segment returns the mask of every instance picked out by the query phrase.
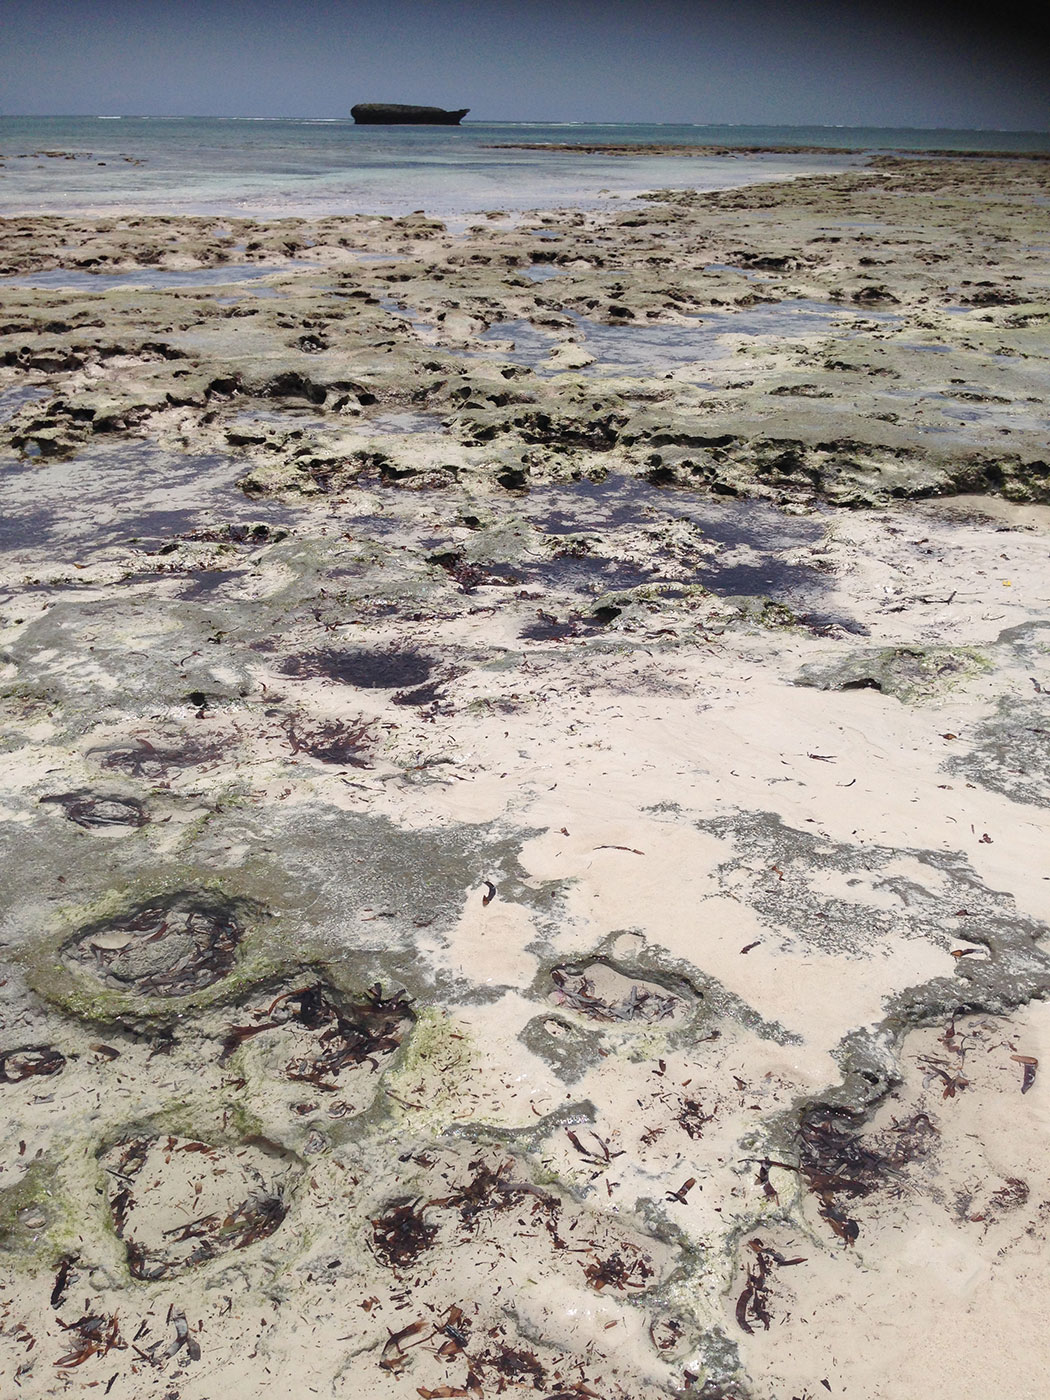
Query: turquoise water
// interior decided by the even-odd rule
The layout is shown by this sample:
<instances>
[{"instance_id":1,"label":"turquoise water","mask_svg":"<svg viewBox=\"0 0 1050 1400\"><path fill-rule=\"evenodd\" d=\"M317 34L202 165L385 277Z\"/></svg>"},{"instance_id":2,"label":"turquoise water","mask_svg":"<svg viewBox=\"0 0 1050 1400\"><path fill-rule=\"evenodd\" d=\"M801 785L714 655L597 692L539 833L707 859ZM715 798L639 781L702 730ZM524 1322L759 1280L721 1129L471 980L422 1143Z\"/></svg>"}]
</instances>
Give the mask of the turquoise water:
<instances>
[{"instance_id":1,"label":"turquoise water","mask_svg":"<svg viewBox=\"0 0 1050 1400\"><path fill-rule=\"evenodd\" d=\"M98 212L119 208L237 216L264 216L366 213L402 214L421 208L446 218L497 208L509 211L600 204L656 187L720 188L814 171L840 169L857 158L829 153L716 157L626 157L495 149L503 142L643 143L833 146L859 151L874 149L1050 150L1049 134L802 127L708 127L661 125L561 125L468 123L458 128L358 128L350 121L179 118L5 117L0 118L0 214Z\"/></svg>"}]
</instances>

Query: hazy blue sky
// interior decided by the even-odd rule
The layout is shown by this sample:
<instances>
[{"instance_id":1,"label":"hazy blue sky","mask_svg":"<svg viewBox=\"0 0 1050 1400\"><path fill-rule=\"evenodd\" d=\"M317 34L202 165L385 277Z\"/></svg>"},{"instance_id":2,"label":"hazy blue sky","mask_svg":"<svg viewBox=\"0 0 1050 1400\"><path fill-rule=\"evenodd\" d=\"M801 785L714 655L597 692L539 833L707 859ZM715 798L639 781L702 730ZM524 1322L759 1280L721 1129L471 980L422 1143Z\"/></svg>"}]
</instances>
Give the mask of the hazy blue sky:
<instances>
[{"instance_id":1,"label":"hazy blue sky","mask_svg":"<svg viewBox=\"0 0 1050 1400\"><path fill-rule=\"evenodd\" d=\"M0 0L0 113L252 115L338 117L360 100L419 101L471 109L471 119L772 123L1050 128L1047 27L1023 29L1015 7L950 4L748 0L630 3L623 0L257 0Z\"/></svg>"}]
</instances>

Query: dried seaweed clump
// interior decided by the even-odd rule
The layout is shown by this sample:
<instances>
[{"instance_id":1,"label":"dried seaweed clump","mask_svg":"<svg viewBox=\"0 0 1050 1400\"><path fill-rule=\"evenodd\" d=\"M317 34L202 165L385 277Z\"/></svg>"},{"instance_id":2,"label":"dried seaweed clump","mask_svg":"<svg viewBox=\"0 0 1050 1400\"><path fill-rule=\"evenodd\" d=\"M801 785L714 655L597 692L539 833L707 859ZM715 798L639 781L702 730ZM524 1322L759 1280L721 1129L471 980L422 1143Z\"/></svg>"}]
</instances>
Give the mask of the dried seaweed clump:
<instances>
[{"instance_id":1,"label":"dried seaweed clump","mask_svg":"<svg viewBox=\"0 0 1050 1400\"><path fill-rule=\"evenodd\" d=\"M284 1077L330 1092L338 1088L340 1075L346 1070L366 1066L376 1073L382 1059L398 1049L416 1019L404 990L385 997L378 983L367 989L359 1001L347 1002L325 983L316 983L282 994L256 1013L252 1023L232 1027L225 1038L222 1059L228 1058L241 1044L266 1031L282 1030L295 1035L294 1052L284 1067Z\"/></svg>"},{"instance_id":2,"label":"dried seaweed clump","mask_svg":"<svg viewBox=\"0 0 1050 1400\"><path fill-rule=\"evenodd\" d=\"M526 1342L511 1332L503 1321L483 1327L457 1303L430 1320L418 1319L391 1333L382 1349L378 1364L381 1370L399 1377L413 1364L413 1352L428 1359L435 1370L454 1377L453 1383L437 1381L434 1385L416 1385L413 1393L427 1400L446 1400L450 1397L467 1397L471 1400L520 1390L552 1400L645 1400L657 1393L652 1386L628 1391L607 1376L589 1374L579 1356L545 1348L543 1358ZM590 1357L590 1366L597 1364L597 1358Z\"/></svg>"},{"instance_id":3,"label":"dried seaweed clump","mask_svg":"<svg viewBox=\"0 0 1050 1400\"><path fill-rule=\"evenodd\" d=\"M243 930L229 907L186 895L143 905L125 915L84 929L64 948L64 957L71 966L87 968L107 986L163 998L184 996L208 988L232 971Z\"/></svg>"},{"instance_id":4,"label":"dried seaweed clump","mask_svg":"<svg viewBox=\"0 0 1050 1400\"><path fill-rule=\"evenodd\" d=\"M545 1210L555 1216L560 1208L559 1198L525 1181L511 1179L514 1161L508 1158L495 1166L480 1157L469 1162L470 1176L459 1185L454 1186L450 1194L430 1201L428 1205L458 1211L462 1225L471 1228L483 1213L499 1211L517 1206L529 1195Z\"/></svg>"},{"instance_id":5,"label":"dried seaweed clump","mask_svg":"<svg viewBox=\"0 0 1050 1400\"><path fill-rule=\"evenodd\" d=\"M514 1163L510 1158L493 1163L479 1156L470 1161L465 1174L457 1170L448 1194L427 1199L400 1197L389 1202L381 1215L372 1220L371 1249L381 1262L394 1269L409 1266L434 1245L443 1222L451 1228L453 1239L471 1238L483 1216L519 1209L525 1200L532 1198L531 1213L533 1220L544 1225L559 1249L565 1247L556 1230L561 1204L558 1197L530 1183L513 1177Z\"/></svg>"},{"instance_id":6,"label":"dried seaweed clump","mask_svg":"<svg viewBox=\"0 0 1050 1400\"><path fill-rule=\"evenodd\" d=\"M166 781L171 771L214 763L223 758L223 748L218 744L190 738L160 748L145 738L140 737L134 740L110 745L101 750L96 750L102 767L137 778L160 782Z\"/></svg>"},{"instance_id":7,"label":"dried seaweed clump","mask_svg":"<svg viewBox=\"0 0 1050 1400\"><path fill-rule=\"evenodd\" d=\"M117 827L141 827L150 820L142 802L136 799L110 795L75 792L63 794L48 795L40 799L41 804L54 804L61 807L67 819L86 829L101 829Z\"/></svg>"},{"instance_id":8,"label":"dried seaweed clump","mask_svg":"<svg viewBox=\"0 0 1050 1400\"><path fill-rule=\"evenodd\" d=\"M597 1292L608 1286L621 1291L631 1288L645 1288L655 1272L645 1255L635 1248L625 1248L612 1251L605 1258L597 1257L582 1266L587 1280Z\"/></svg>"},{"instance_id":9,"label":"dried seaweed clump","mask_svg":"<svg viewBox=\"0 0 1050 1400\"><path fill-rule=\"evenodd\" d=\"M0 1053L0 1084L15 1084L35 1076L49 1076L61 1073L67 1062L65 1056L54 1047L47 1045L38 1045L15 1049Z\"/></svg>"},{"instance_id":10,"label":"dried seaweed clump","mask_svg":"<svg viewBox=\"0 0 1050 1400\"><path fill-rule=\"evenodd\" d=\"M550 975L554 986L550 999L557 1005L566 1007L594 1021L644 1023L671 1022L679 1019L688 1011L684 998L655 983L626 977L600 960L582 966L564 965L553 968Z\"/></svg>"},{"instance_id":11,"label":"dried seaweed clump","mask_svg":"<svg viewBox=\"0 0 1050 1400\"><path fill-rule=\"evenodd\" d=\"M844 1202L866 1198L899 1177L902 1168L927 1153L936 1129L925 1112L895 1124L891 1134L866 1138L850 1129L851 1116L844 1111L818 1104L805 1115L798 1133L800 1172L809 1189L817 1197L820 1214L846 1244L852 1245L860 1234L860 1225L845 1208Z\"/></svg>"},{"instance_id":12,"label":"dried seaweed clump","mask_svg":"<svg viewBox=\"0 0 1050 1400\"><path fill-rule=\"evenodd\" d=\"M129 1270L135 1279L154 1281L165 1278L234 1250L243 1248L276 1232L288 1212L283 1190L289 1169L288 1162L249 1143L226 1149L199 1140L165 1137L131 1137L115 1145L101 1159L109 1178L108 1203L114 1230L125 1246Z\"/></svg>"},{"instance_id":13,"label":"dried seaweed clump","mask_svg":"<svg viewBox=\"0 0 1050 1400\"><path fill-rule=\"evenodd\" d=\"M771 1322L770 1301L770 1283L774 1270L799 1265L807 1262L803 1256L787 1257L758 1238L753 1238L747 1242L753 1258L746 1264L746 1274L744 1286L736 1301L735 1314L738 1325L748 1334L754 1334L756 1323L768 1330Z\"/></svg>"},{"instance_id":14,"label":"dried seaweed clump","mask_svg":"<svg viewBox=\"0 0 1050 1400\"><path fill-rule=\"evenodd\" d=\"M325 763L365 768L371 767L367 755L367 747L372 738L367 723L363 721L348 726L337 721L313 721L298 719L290 724L286 732L293 754L302 752Z\"/></svg>"},{"instance_id":15,"label":"dried seaweed clump","mask_svg":"<svg viewBox=\"0 0 1050 1400\"><path fill-rule=\"evenodd\" d=\"M428 1223L418 1201L399 1200L392 1203L382 1216L372 1221L372 1248L379 1261L389 1267L397 1269L413 1264L433 1243L439 1230L436 1225Z\"/></svg>"},{"instance_id":16,"label":"dried seaweed clump","mask_svg":"<svg viewBox=\"0 0 1050 1400\"><path fill-rule=\"evenodd\" d=\"M68 1333L67 1344L70 1349L54 1363L56 1367L69 1370L79 1366L93 1356L103 1357L113 1350L126 1350L127 1344L120 1334L118 1315L93 1315L87 1314L70 1323L58 1319L59 1325Z\"/></svg>"}]
</instances>

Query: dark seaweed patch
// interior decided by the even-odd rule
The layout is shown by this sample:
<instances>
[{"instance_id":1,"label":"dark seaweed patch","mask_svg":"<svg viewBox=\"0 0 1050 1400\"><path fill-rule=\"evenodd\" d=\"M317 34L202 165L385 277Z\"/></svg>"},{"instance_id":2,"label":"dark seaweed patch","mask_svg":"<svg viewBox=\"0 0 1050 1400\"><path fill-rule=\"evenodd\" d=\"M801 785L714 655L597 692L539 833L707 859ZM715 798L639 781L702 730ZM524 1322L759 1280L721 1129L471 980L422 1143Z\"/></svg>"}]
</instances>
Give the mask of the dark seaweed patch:
<instances>
[{"instance_id":1,"label":"dark seaweed patch","mask_svg":"<svg viewBox=\"0 0 1050 1400\"><path fill-rule=\"evenodd\" d=\"M185 896L143 905L127 915L86 928L65 946L65 958L74 965L87 967L106 985L150 996L179 997L206 988L230 974L243 930L230 910L220 905L200 902Z\"/></svg>"},{"instance_id":2,"label":"dark seaweed patch","mask_svg":"<svg viewBox=\"0 0 1050 1400\"><path fill-rule=\"evenodd\" d=\"M402 1043L416 1017L403 990L386 997L377 983L367 990L360 1001L344 1004L333 989L319 982L281 995L251 1024L231 1028L224 1041L222 1060L227 1059L242 1043L265 1031L286 1028L318 1032L311 1051L294 1056L283 1069L289 1080L308 1083L321 1090L334 1091L341 1071L366 1064L378 1071L380 1059L393 1053Z\"/></svg>"},{"instance_id":3,"label":"dark seaweed patch","mask_svg":"<svg viewBox=\"0 0 1050 1400\"><path fill-rule=\"evenodd\" d=\"M684 1097L681 1101L680 1110L675 1119L691 1139L698 1139L702 1137L704 1126L714 1118L715 1114L705 1113L702 1105L697 1099Z\"/></svg>"},{"instance_id":4,"label":"dark seaweed patch","mask_svg":"<svg viewBox=\"0 0 1050 1400\"><path fill-rule=\"evenodd\" d=\"M250 524L230 524L223 527L211 527L195 529L180 535L180 539L197 542L246 544L251 547L258 547L285 539L288 533L286 529L272 528L264 522ZM172 551L176 546L169 544L156 552L161 554Z\"/></svg>"},{"instance_id":5,"label":"dark seaweed patch","mask_svg":"<svg viewBox=\"0 0 1050 1400\"><path fill-rule=\"evenodd\" d=\"M365 768L370 766L367 756L367 745L372 737L365 723L348 726L335 721L310 721L299 719L289 724L286 733L294 753L304 752L324 763Z\"/></svg>"},{"instance_id":6,"label":"dark seaweed patch","mask_svg":"<svg viewBox=\"0 0 1050 1400\"><path fill-rule=\"evenodd\" d=\"M417 1201L402 1200L393 1202L384 1214L372 1222L372 1250L383 1264L396 1269L412 1264L431 1246L437 1234L437 1226L428 1223Z\"/></svg>"},{"instance_id":7,"label":"dark seaweed patch","mask_svg":"<svg viewBox=\"0 0 1050 1400\"><path fill-rule=\"evenodd\" d=\"M561 1208L557 1198L529 1183L508 1179L515 1163L509 1158L495 1168L479 1157L469 1164L469 1169L473 1174L467 1182L453 1190L450 1195L429 1201L428 1206L458 1210L463 1226L472 1227L480 1215L486 1212L496 1212L519 1204L526 1195L535 1196L539 1207L554 1215Z\"/></svg>"},{"instance_id":8,"label":"dark seaweed patch","mask_svg":"<svg viewBox=\"0 0 1050 1400\"><path fill-rule=\"evenodd\" d=\"M400 649L340 651L326 649L287 659L281 669L283 674L299 678L321 677L362 688L399 690L419 686L428 680L435 664L432 659L419 652Z\"/></svg>"},{"instance_id":9,"label":"dark seaweed patch","mask_svg":"<svg viewBox=\"0 0 1050 1400\"><path fill-rule=\"evenodd\" d=\"M615 1251L604 1258L598 1257L583 1266L585 1278L597 1292L606 1287L612 1287L622 1291L631 1288L645 1288L647 1280L653 1276L654 1270L644 1257L636 1252L626 1258L623 1251Z\"/></svg>"},{"instance_id":10,"label":"dark seaweed patch","mask_svg":"<svg viewBox=\"0 0 1050 1400\"><path fill-rule=\"evenodd\" d=\"M492 567L468 561L462 551L444 551L428 555L428 562L442 568L464 593L471 593L479 586L487 584L505 584L519 581L515 578L509 579L501 577ZM494 566L498 571L502 566Z\"/></svg>"},{"instance_id":11,"label":"dark seaweed patch","mask_svg":"<svg viewBox=\"0 0 1050 1400\"><path fill-rule=\"evenodd\" d=\"M472 1233L483 1214L500 1212L518 1207L527 1196L535 1197L533 1210L546 1218L544 1222L552 1236L556 1237L554 1226L561 1205L557 1198L527 1182L511 1180L513 1162L507 1159L495 1166L478 1157L469 1164L470 1177L445 1196L422 1201L418 1198L397 1198L388 1204L382 1215L372 1220L370 1246L379 1261L396 1270L413 1264L433 1245L440 1227L427 1218L427 1213L439 1210L458 1212L460 1228Z\"/></svg>"},{"instance_id":12,"label":"dark seaweed patch","mask_svg":"<svg viewBox=\"0 0 1050 1400\"><path fill-rule=\"evenodd\" d=\"M153 1252L142 1249L129 1239L125 1241L130 1271L135 1278L155 1280L166 1276L178 1268L202 1262L230 1249L241 1249L274 1233L286 1217L288 1206L279 1196L264 1196L243 1201L225 1215L214 1213L166 1232L174 1245L194 1240L191 1254L177 1265Z\"/></svg>"},{"instance_id":13,"label":"dark seaweed patch","mask_svg":"<svg viewBox=\"0 0 1050 1400\"><path fill-rule=\"evenodd\" d=\"M100 754L100 763L105 768L124 772L134 777L152 780L164 780L170 770L203 765L221 759L224 750L217 744L189 739L175 746L157 747L145 738L135 740L108 746L103 750L91 751Z\"/></svg>"},{"instance_id":14,"label":"dark seaweed patch","mask_svg":"<svg viewBox=\"0 0 1050 1400\"><path fill-rule=\"evenodd\" d=\"M119 1330L118 1318L116 1314L111 1316L97 1315L86 1315L71 1323L59 1321L59 1325L68 1333L72 1334L69 1340L70 1350L56 1361L54 1366L69 1370L80 1365L93 1356L104 1356L112 1349L124 1350L128 1344L122 1339Z\"/></svg>"},{"instance_id":15,"label":"dark seaweed patch","mask_svg":"<svg viewBox=\"0 0 1050 1400\"><path fill-rule=\"evenodd\" d=\"M52 1308L57 1308L61 1305L70 1282L78 1278L74 1267L77 1261L75 1256L65 1255L60 1260L56 1270L56 1274L49 1301Z\"/></svg>"},{"instance_id":16,"label":"dark seaweed patch","mask_svg":"<svg viewBox=\"0 0 1050 1400\"><path fill-rule=\"evenodd\" d=\"M759 1239L755 1238L748 1241L748 1246L753 1252L753 1261L748 1263L744 1288L737 1298L735 1313L736 1319L742 1330L749 1334L755 1333L753 1323L758 1323L767 1331L770 1326L770 1277L774 1269L799 1265L805 1262L805 1258L797 1256L790 1258L767 1246Z\"/></svg>"},{"instance_id":17,"label":"dark seaweed patch","mask_svg":"<svg viewBox=\"0 0 1050 1400\"><path fill-rule=\"evenodd\" d=\"M495 1371L500 1378L497 1389L502 1390L506 1381L516 1384L530 1384L532 1389L542 1389L546 1379L546 1371L536 1355L522 1347L513 1347L501 1342L478 1357L475 1364L480 1368L489 1368Z\"/></svg>"},{"instance_id":18,"label":"dark seaweed patch","mask_svg":"<svg viewBox=\"0 0 1050 1400\"><path fill-rule=\"evenodd\" d=\"M101 794L96 796L78 792L45 796L40 799L41 804L53 804L61 806L67 818L82 827L90 829L121 826L141 827L150 820L142 802L136 799Z\"/></svg>"},{"instance_id":19,"label":"dark seaweed patch","mask_svg":"<svg viewBox=\"0 0 1050 1400\"><path fill-rule=\"evenodd\" d=\"M849 1215L844 1202L866 1198L900 1175L901 1168L927 1153L936 1129L926 1114L921 1113L906 1121L895 1123L891 1133L868 1139L850 1130L850 1116L843 1111L817 1104L804 1115L798 1134L800 1171L810 1191L817 1197L819 1213L846 1244L852 1245L860 1234L859 1222Z\"/></svg>"},{"instance_id":20,"label":"dark seaweed patch","mask_svg":"<svg viewBox=\"0 0 1050 1400\"><path fill-rule=\"evenodd\" d=\"M66 1065L66 1059L56 1048L45 1045L39 1045L16 1049L0 1053L0 1083L14 1084L35 1076L50 1076L60 1073Z\"/></svg>"}]
</instances>

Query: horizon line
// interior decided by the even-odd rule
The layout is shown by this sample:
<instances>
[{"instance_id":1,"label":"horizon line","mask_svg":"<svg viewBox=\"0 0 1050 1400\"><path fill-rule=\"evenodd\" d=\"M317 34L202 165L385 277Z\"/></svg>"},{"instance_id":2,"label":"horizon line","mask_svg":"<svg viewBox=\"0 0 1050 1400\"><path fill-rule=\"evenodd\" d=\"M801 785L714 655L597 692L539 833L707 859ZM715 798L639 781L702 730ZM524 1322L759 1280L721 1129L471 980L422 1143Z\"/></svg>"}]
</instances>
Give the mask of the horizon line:
<instances>
[{"instance_id":1,"label":"horizon line","mask_svg":"<svg viewBox=\"0 0 1050 1400\"><path fill-rule=\"evenodd\" d=\"M1039 128L938 126L833 123L813 121L778 122L774 121L726 122L615 120L584 120L490 117L462 121L458 126L489 125L591 127L611 126L682 127L697 129L753 130L767 128L842 131L965 132L982 132L998 134L1050 136L1050 128ZM351 116L321 117L286 114L279 116L243 114L187 113L153 113L133 112L114 114L82 112L51 112L47 113L0 113L0 120L143 120L176 121L184 120L300 122L306 124L337 124L358 125Z\"/></svg>"}]
</instances>

